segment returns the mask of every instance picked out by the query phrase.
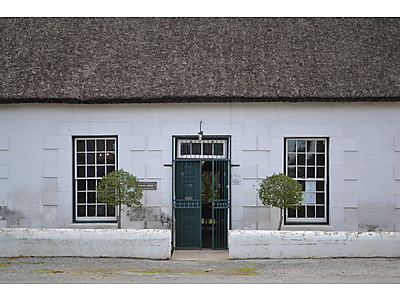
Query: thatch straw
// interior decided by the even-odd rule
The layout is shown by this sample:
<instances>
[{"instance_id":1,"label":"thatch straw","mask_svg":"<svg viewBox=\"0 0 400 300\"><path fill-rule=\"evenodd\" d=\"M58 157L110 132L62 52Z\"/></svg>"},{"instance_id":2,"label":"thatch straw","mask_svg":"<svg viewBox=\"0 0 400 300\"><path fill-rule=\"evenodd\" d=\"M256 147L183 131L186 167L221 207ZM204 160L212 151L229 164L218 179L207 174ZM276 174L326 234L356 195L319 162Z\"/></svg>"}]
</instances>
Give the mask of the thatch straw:
<instances>
[{"instance_id":1,"label":"thatch straw","mask_svg":"<svg viewBox=\"0 0 400 300\"><path fill-rule=\"evenodd\" d=\"M400 95L400 19L393 18L181 18L0 18L0 102L68 102L79 103L168 101L172 102L205 101L316 101L323 99L334 101L364 100L375 101L388 99L396 101Z\"/></svg>"}]
</instances>

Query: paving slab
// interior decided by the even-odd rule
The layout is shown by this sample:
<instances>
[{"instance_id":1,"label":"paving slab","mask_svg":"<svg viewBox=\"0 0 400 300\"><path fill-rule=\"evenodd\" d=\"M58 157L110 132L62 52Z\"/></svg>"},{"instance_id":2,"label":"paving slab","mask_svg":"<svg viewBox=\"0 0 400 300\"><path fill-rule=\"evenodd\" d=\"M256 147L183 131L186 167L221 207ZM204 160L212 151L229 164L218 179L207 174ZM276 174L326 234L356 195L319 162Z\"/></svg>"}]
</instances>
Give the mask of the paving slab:
<instances>
[{"instance_id":1,"label":"paving slab","mask_svg":"<svg viewBox=\"0 0 400 300\"><path fill-rule=\"evenodd\" d=\"M174 250L171 259L175 261L189 260L202 261L216 261L229 260L229 251L227 250L218 250L202 249L200 250Z\"/></svg>"}]
</instances>

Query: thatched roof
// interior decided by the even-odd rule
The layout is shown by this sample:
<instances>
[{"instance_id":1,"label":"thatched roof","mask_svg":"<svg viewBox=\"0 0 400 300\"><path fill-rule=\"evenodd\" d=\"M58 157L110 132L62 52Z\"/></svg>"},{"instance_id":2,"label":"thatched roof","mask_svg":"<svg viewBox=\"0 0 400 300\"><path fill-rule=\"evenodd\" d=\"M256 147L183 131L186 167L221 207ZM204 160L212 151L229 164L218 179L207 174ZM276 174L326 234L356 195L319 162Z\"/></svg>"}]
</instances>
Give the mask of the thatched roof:
<instances>
[{"instance_id":1,"label":"thatched roof","mask_svg":"<svg viewBox=\"0 0 400 300\"><path fill-rule=\"evenodd\" d=\"M0 18L0 102L90 102L215 101L329 101L398 101L400 96L400 19L395 18L171 18Z\"/></svg>"}]
</instances>

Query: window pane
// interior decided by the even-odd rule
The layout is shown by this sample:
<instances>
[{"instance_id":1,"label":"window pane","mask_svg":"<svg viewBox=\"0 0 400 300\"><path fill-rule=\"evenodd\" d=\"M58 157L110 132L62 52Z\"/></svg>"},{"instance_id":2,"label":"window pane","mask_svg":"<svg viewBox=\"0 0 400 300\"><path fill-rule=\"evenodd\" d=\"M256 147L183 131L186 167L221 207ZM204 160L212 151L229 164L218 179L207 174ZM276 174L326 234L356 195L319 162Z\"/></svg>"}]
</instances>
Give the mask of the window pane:
<instances>
[{"instance_id":1,"label":"window pane","mask_svg":"<svg viewBox=\"0 0 400 300\"><path fill-rule=\"evenodd\" d=\"M325 152L325 141L317 141L317 152Z\"/></svg>"},{"instance_id":2,"label":"window pane","mask_svg":"<svg viewBox=\"0 0 400 300\"><path fill-rule=\"evenodd\" d=\"M325 155L323 154L318 154L317 157L317 165L322 166L326 165L325 164Z\"/></svg>"},{"instance_id":3,"label":"window pane","mask_svg":"<svg viewBox=\"0 0 400 300\"><path fill-rule=\"evenodd\" d=\"M82 167L77 167L77 177L85 177L85 168L84 166Z\"/></svg>"},{"instance_id":4,"label":"window pane","mask_svg":"<svg viewBox=\"0 0 400 300\"><path fill-rule=\"evenodd\" d=\"M87 140L87 151L94 151L95 149L95 141L93 140Z\"/></svg>"},{"instance_id":5,"label":"window pane","mask_svg":"<svg viewBox=\"0 0 400 300\"><path fill-rule=\"evenodd\" d=\"M85 150L85 141L83 140L77 140L77 151L80 152L84 152Z\"/></svg>"},{"instance_id":6,"label":"window pane","mask_svg":"<svg viewBox=\"0 0 400 300\"><path fill-rule=\"evenodd\" d=\"M107 215L108 217L112 217L116 216L116 211L115 206L113 206L107 205Z\"/></svg>"},{"instance_id":7,"label":"window pane","mask_svg":"<svg viewBox=\"0 0 400 300\"><path fill-rule=\"evenodd\" d=\"M294 209L288 209L288 217L296 217L296 210Z\"/></svg>"},{"instance_id":8,"label":"window pane","mask_svg":"<svg viewBox=\"0 0 400 300\"><path fill-rule=\"evenodd\" d=\"M288 144L287 142L288 147L287 151L290 152L295 152L296 150L296 141L294 140L288 140Z\"/></svg>"},{"instance_id":9,"label":"window pane","mask_svg":"<svg viewBox=\"0 0 400 300\"><path fill-rule=\"evenodd\" d=\"M97 208L97 216L100 217L105 217L106 213L106 210L105 205L98 205Z\"/></svg>"},{"instance_id":10,"label":"window pane","mask_svg":"<svg viewBox=\"0 0 400 300\"><path fill-rule=\"evenodd\" d=\"M97 156L97 164L104 164L105 162L105 153L98 153Z\"/></svg>"},{"instance_id":11,"label":"window pane","mask_svg":"<svg viewBox=\"0 0 400 300\"><path fill-rule=\"evenodd\" d=\"M297 157L297 165L305 165L305 154L298 154Z\"/></svg>"},{"instance_id":12,"label":"window pane","mask_svg":"<svg viewBox=\"0 0 400 300\"><path fill-rule=\"evenodd\" d=\"M306 182L302 180L297 181L300 183L302 187L302 191L306 191Z\"/></svg>"},{"instance_id":13,"label":"window pane","mask_svg":"<svg viewBox=\"0 0 400 300\"><path fill-rule=\"evenodd\" d=\"M301 206L297 211L297 216L301 218L304 218L305 216L305 206Z\"/></svg>"},{"instance_id":14,"label":"window pane","mask_svg":"<svg viewBox=\"0 0 400 300\"><path fill-rule=\"evenodd\" d=\"M94 166L91 166L87 167L87 177L95 177L95 168Z\"/></svg>"},{"instance_id":15,"label":"window pane","mask_svg":"<svg viewBox=\"0 0 400 300\"><path fill-rule=\"evenodd\" d=\"M96 150L99 151L105 151L105 140L97 140L96 146Z\"/></svg>"},{"instance_id":16,"label":"window pane","mask_svg":"<svg viewBox=\"0 0 400 300\"><path fill-rule=\"evenodd\" d=\"M297 152L305 152L306 146L305 140L298 140L297 143Z\"/></svg>"},{"instance_id":17,"label":"window pane","mask_svg":"<svg viewBox=\"0 0 400 300\"><path fill-rule=\"evenodd\" d=\"M294 154L288 154L288 165L295 165L296 163L296 155Z\"/></svg>"},{"instance_id":18,"label":"window pane","mask_svg":"<svg viewBox=\"0 0 400 300\"><path fill-rule=\"evenodd\" d=\"M78 192L77 202L80 203L86 203L86 192Z\"/></svg>"},{"instance_id":19,"label":"window pane","mask_svg":"<svg viewBox=\"0 0 400 300\"><path fill-rule=\"evenodd\" d=\"M223 143L214 143L214 155L223 155Z\"/></svg>"},{"instance_id":20,"label":"window pane","mask_svg":"<svg viewBox=\"0 0 400 300\"><path fill-rule=\"evenodd\" d=\"M77 183L77 187L78 191L82 191L86 190L86 181L84 180L78 180Z\"/></svg>"},{"instance_id":21,"label":"window pane","mask_svg":"<svg viewBox=\"0 0 400 300\"><path fill-rule=\"evenodd\" d=\"M306 201L307 204L315 204L316 202L316 194L314 193L305 193Z\"/></svg>"},{"instance_id":22,"label":"window pane","mask_svg":"<svg viewBox=\"0 0 400 300\"><path fill-rule=\"evenodd\" d=\"M323 167L318 167L317 170L317 178L324 178L325 176L324 172L325 168Z\"/></svg>"},{"instance_id":23,"label":"window pane","mask_svg":"<svg viewBox=\"0 0 400 300\"><path fill-rule=\"evenodd\" d=\"M203 146L203 154L206 155L212 155L212 143L204 143Z\"/></svg>"},{"instance_id":24,"label":"window pane","mask_svg":"<svg viewBox=\"0 0 400 300\"><path fill-rule=\"evenodd\" d=\"M88 197L87 202L90 203L96 203L96 193L94 192L88 192L87 195Z\"/></svg>"},{"instance_id":25,"label":"window pane","mask_svg":"<svg viewBox=\"0 0 400 300\"><path fill-rule=\"evenodd\" d=\"M85 154L83 153L78 153L77 156L77 164L80 165L85 164Z\"/></svg>"},{"instance_id":26,"label":"window pane","mask_svg":"<svg viewBox=\"0 0 400 300\"><path fill-rule=\"evenodd\" d=\"M181 155L190 155L190 143L182 143L181 146Z\"/></svg>"},{"instance_id":27,"label":"window pane","mask_svg":"<svg viewBox=\"0 0 400 300\"><path fill-rule=\"evenodd\" d=\"M315 165L315 155L313 154L307 154L307 164L310 165Z\"/></svg>"},{"instance_id":28,"label":"window pane","mask_svg":"<svg viewBox=\"0 0 400 300\"><path fill-rule=\"evenodd\" d=\"M288 176L294 178L296 177L296 167L288 167Z\"/></svg>"},{"instance_id":29,"label":"window pane","mask_svg":"<svg viewBox=\"0 0 400 300\"><path fill-rule=\"evenodd\" d=\"M90 217L94 217L96 214L96 206L94 205L88 205L87 208L87 216Z\"/></svg>"},{"instance_id":30,"label":"window pane","mask_svg":"<svg viewBox=\"0 0 400 300\"><path fill-rule=\"evenodd\" d=\"M312 192L316 191L316 181L306 181L306 191L311 192L312 190Z\"/></svg>"},{"instance_id":31,"label":"window pane","mask_svg":"<svg viewBox=\"0 0 400 300\"><path fill-rule=\"evenodd\" d=\"M315 168L313 167L308 167L307 170L307 178L315 178Z\"/></svg>"},{"instance_id":32,"label":"window pane","mask_svg":"<svg viewBox=\"0 0 400 300\"><path fill-rule=\"evenodd\" d=\"M303 167L298 167L297 170L297 177L300 178L304 178L305 176L305 168Z\"/></svg>"},{"instance_id":33,"label":"window pane","mask_svg":"<svg viewBox=\"0 0 400 300\"><path fill-rule=\"evenodd\" d=\"M115 170L115 166L107 166L107 173L109 173Z\"/></svg>"},{"instance_id":34,"label":"window pane","mask_svg":"<svg viewBox=\"0 0 400 300\"><path fill-rule=\"evenodd\" d=\"M95 154L93 153L88 153L87 156L87 164L94 164L95 162Z\"/></svg>"},{"instance_id":35,"label":"window pane","mask_svg":"<svg viewBox=\"0 0 400 300\"><path fill-rule=\"evenodd\" d=\"M201 144L199 143L193 143L192 146L192 155L201 155Z\"/></svg>"},{"instance_id":36,"label":"window pane","mask_svg":"<svg viewBox=\"0 0 400 300\"><path fill-rule=\"evenodd\" d=\"M324 187L325 183L324 181L317 181L316 184L316 190L319 191L324 191Z\"/></svg>"},{"instance_id":37,"label":"window pane","mask_svg":"<svg viewBox=\"0 0 400 300\"><path fill-rule=\"evenodd\" d=\"M307 151L310 152L315 152L316 146L316 141L307 141Z\"/></svg>"},{"instance_id":38,"label":"window pane","mask_svg":"<svg viewBox=\"0 0 400 300\"><path fill-rule=\"evenodd\" d=\"M96 180L87 180L87 189L90 190L96 190Z\"/></svg>"},{"instance_id":39,"label":"window pane","mask_svg":"<svg viewBox=\"0 0 400 300\"><path fill-rule=\"evenodd\" d=\"M109 164L114 164L115 162L115 157L114 153L108 153L110 152L106 153L106 163Z\"/></svg>"},{"instance_id":40,"label":"window pane","mask_svg":"<svg viewBox=\"0 0 400 300\"><path fill-rule=\"evenodd\" d=\"M307 206L307 217L311 217L311 218L315 217L315 206Z\"/></svg>"},{"instance_id":41,"label":"window pane","mask_svg":"<svg viewBox=\"0 0 400 300\"><path fill-rule=\"evenodd\" d=\"M106 150L109 151L114 151L115 149L115 140L107 140L106 143Z\"/></svg>"},{"instance_id":42,"label":"window pane","mask_svg":"<svg viewBox=\"0 0 400 300\"><path fill-rule=\"evenodd\" d=\"M97 177L101 177L105 175L105 167L103 166L99 167L97 167Z\"/></svg>"},{"instance_id":43,"label":"window pane","mask_svg":"<svg viewBox=\"0 0 400 300\"><path fill-rule=\"evenodd\" d=\"M316 207L317 217L320 218L324 218L325 216L325 211L324 206L318 206Z\"/></svg>"},{"instance_id":44,"label":"window pane","mask_svg":"<svg viewBox=\"0 0 400 300\"><path fill-rule=\"evenodd\" d=\"M86 206L84 205L78 205L77 214L78 217L85 217L86 215Z\"/></svg>"},{"instance_id":45,"label":"window pane","mask_svg":"<svg viewBox=\"0 0 400 300\"><path fill-rule=\"evenodd\" d=\"M316 203L319 204L323 204L325 203L324 194L325 193L317 193L316 196Z\"/></svg>"}]
</instances>

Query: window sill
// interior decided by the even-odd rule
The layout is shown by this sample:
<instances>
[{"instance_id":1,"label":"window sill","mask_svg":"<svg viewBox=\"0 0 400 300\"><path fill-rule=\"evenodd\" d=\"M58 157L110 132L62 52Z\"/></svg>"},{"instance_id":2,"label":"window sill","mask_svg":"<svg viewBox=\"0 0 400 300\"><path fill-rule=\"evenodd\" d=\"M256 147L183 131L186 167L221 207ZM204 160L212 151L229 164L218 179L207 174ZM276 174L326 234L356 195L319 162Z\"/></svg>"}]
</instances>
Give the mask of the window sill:
<instances>
[{"instance_id":1,"label":"window sill","mask_svg":"<svg viewBox=\"0 0 400 300\"><path fill-rule=\"evenodd\" d=\"M68 228L79 229L117 229L118 226L117 223L73 223L68 225Z\"/></svg>"},{"instance_id":2,"label":"window sill","mask_svg":"<svg viewBox=\"0 0 400 300\"><path fill-rule=\"evenodd\" d=\"M329 225L320 225L312 224L314 225L308 224L295 224L291 225L283 225L281 230L286 231L284 230L291 231L331 231L333 230L333 226Z\"/></svg>"}]
</instances>

